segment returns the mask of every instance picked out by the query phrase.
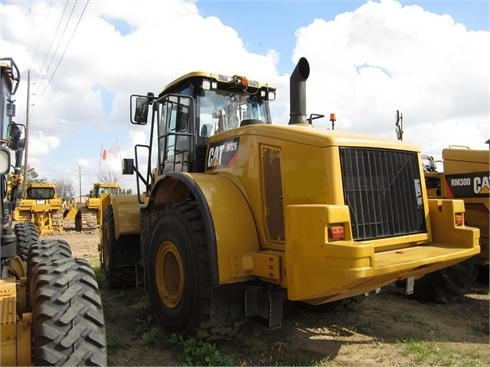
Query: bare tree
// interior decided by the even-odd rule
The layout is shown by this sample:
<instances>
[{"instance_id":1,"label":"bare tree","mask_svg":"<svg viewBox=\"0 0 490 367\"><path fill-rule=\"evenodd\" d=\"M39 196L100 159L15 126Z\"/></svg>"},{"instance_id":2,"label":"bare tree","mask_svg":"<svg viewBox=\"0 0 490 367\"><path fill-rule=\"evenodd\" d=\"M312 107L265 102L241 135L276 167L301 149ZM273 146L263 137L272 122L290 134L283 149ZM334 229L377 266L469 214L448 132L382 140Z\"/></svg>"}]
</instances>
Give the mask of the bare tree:
<instances>
[{"instance_id":1,"label":"bare tree","mask_svg":"<svg viewBox=\"0 0 490 367\"><path fill-rule=\"evenodd\" d=\"M44 178L40 177L38 173L36 172L35 168L28 166L27 173L27 183L39 183L46 182L46 178ZM24 167L23 165L21 170L22 172L24 171Z\"/></svg>"},{"instance_id":2,"label":"bare tree","mask_svg":"<svg viewBox=\"0 0 490 367\"><path fill-rule=\"evenodd\" d=\"M112 183L119 183L121 178L120 173L114 170L109 170L111 171L107 171L104 175L101 176L101 182Z\"/></svg>"},{"instance_id":3,"label":"bare tree","mask_svg":"<svg viewBox=\"0 0 490 367\"><path fill-rule=\"evenodd\" d=\"M54 180L53 182L56 186L57 192L59 197L63 200L69 200L74 198L75 196L75 191L72 183L73 182L62 179L58 180Z\"/></svg>"}]
</instances>

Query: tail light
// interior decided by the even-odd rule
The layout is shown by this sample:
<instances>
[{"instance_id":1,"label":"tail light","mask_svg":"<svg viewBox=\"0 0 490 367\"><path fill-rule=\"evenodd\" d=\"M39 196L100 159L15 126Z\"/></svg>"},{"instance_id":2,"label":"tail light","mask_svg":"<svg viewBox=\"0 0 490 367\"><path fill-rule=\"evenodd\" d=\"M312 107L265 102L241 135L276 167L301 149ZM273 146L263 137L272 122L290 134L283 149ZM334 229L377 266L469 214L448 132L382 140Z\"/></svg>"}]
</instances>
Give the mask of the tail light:
<instances>
[{"instance_id":1,"label":"tail light","mask_svg":"<svg viewBox=\"0 0 490 367\"><path fill-rule=\"evenodd\" d=\"M463 226L464 222L464 217L463 213L455 213L455 225L458 226Z\"/></svg>"},{"instance_id":2,"label":"tail light","mask_svg":"<svg viewBox=\"0 0 490 367\"><path fill-rule=\"evenodd\" d=\"M337 241L338 240L343 240L345 239L345 235L344 226L342 225L329 225L328 228L328 234L329 240Z\"/></svg>"}]
</instances>

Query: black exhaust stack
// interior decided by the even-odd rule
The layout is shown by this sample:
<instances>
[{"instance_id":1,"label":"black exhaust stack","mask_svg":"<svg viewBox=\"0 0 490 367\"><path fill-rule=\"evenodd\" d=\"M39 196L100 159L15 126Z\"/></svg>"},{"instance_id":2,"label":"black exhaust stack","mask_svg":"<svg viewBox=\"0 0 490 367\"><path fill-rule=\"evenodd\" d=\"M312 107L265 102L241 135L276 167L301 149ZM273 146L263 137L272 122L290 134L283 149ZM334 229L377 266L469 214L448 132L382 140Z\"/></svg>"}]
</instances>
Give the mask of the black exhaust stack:
<instances>
[{"instance_id":1,"label":"black exhaust stack","mask_svg":"<svg viewBox=\"0 0 490 367\"><path fill-rule=\"evenodd\" d=\"M293 72L290 77L290 117L289 124L296 124L307 123L306 112L306 81L310 72L309 64L306 58L302 57L298 62Z\"/></svg>"}]
</instances>

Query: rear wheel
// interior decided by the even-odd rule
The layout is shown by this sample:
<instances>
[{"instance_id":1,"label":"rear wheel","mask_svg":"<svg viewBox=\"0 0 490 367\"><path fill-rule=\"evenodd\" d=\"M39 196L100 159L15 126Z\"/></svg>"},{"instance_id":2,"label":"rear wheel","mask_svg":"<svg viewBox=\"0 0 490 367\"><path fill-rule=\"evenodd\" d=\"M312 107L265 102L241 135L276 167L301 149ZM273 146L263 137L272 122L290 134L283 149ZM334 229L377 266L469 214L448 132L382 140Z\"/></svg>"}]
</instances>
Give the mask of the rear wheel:
<instances>
[{"instance_id":1,"label":"rear wheel","mask_svg":"<svg viewBox=\"0 0 490 367\"><path fill-rule=\"evenodd\" d=\"M438 271L430 273L415 282L414 293L415 298L420 301L430 301L445 304L451 303L459 300L463 298L473 284L477 276L477 270L475 265L474 258L470 259L447 268L442 269Z\"/></svg>"},{"instance_id":2,"label":"rear wheel","mask_svg":"<svg viewBox=\"0 0 490 367\"><path fill-rule=\"evenodd\" d=\"M103 366L107 365L107 352L103 309L98 287L93 270L85 260L68 258L50 260L37 265L32 281L31 303L32 307L32 337L33 361L35 365L51 366L58 365L82 365Z\"/></svg>"},{"instance_id":3,"label":"rear wheel","mask_svg":"<svg viewBox=\"0 0 490 367\"><path fill-rule=\"evenodd\" d=\"M151 240L149 244L148 269L147 277L149 297L155 314L159 322L165 327L173 331L186 333L191 332L209 320L209 313L211 293L210 273L204 229L202 218L195 202L191 201L183 203L171 204L162 209L152 228Z\"/></svg>"}]
</instances>

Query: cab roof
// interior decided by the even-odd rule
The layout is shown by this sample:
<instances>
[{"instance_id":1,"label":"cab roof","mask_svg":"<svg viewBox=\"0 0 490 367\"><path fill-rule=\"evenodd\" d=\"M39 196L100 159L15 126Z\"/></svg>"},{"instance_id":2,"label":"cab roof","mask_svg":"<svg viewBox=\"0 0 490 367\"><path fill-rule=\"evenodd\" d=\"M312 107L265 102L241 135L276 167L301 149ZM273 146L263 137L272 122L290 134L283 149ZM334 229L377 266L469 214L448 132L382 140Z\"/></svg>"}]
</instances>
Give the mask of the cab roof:
<instances>
[{"instance_id":1,"label":"cab roof","mask_svg":"<svg viewBox=\"0 0 490 367\"><path fill-rule=\"evenodd\" d=\"M186 74L176 79L167 85L160 94L161 95L171 92L180 84L185 81L191 79L209 79L214 80L220 83L235 85L235 81L237 77L244 78L244 76L239 76L237 75L231 76L220 74L210 73L202 71L195 71ZM269 84L253 80L247 79L249 88L260 89L262 88L274 91L277 89Z\"/></svg>"}]
</instances>

